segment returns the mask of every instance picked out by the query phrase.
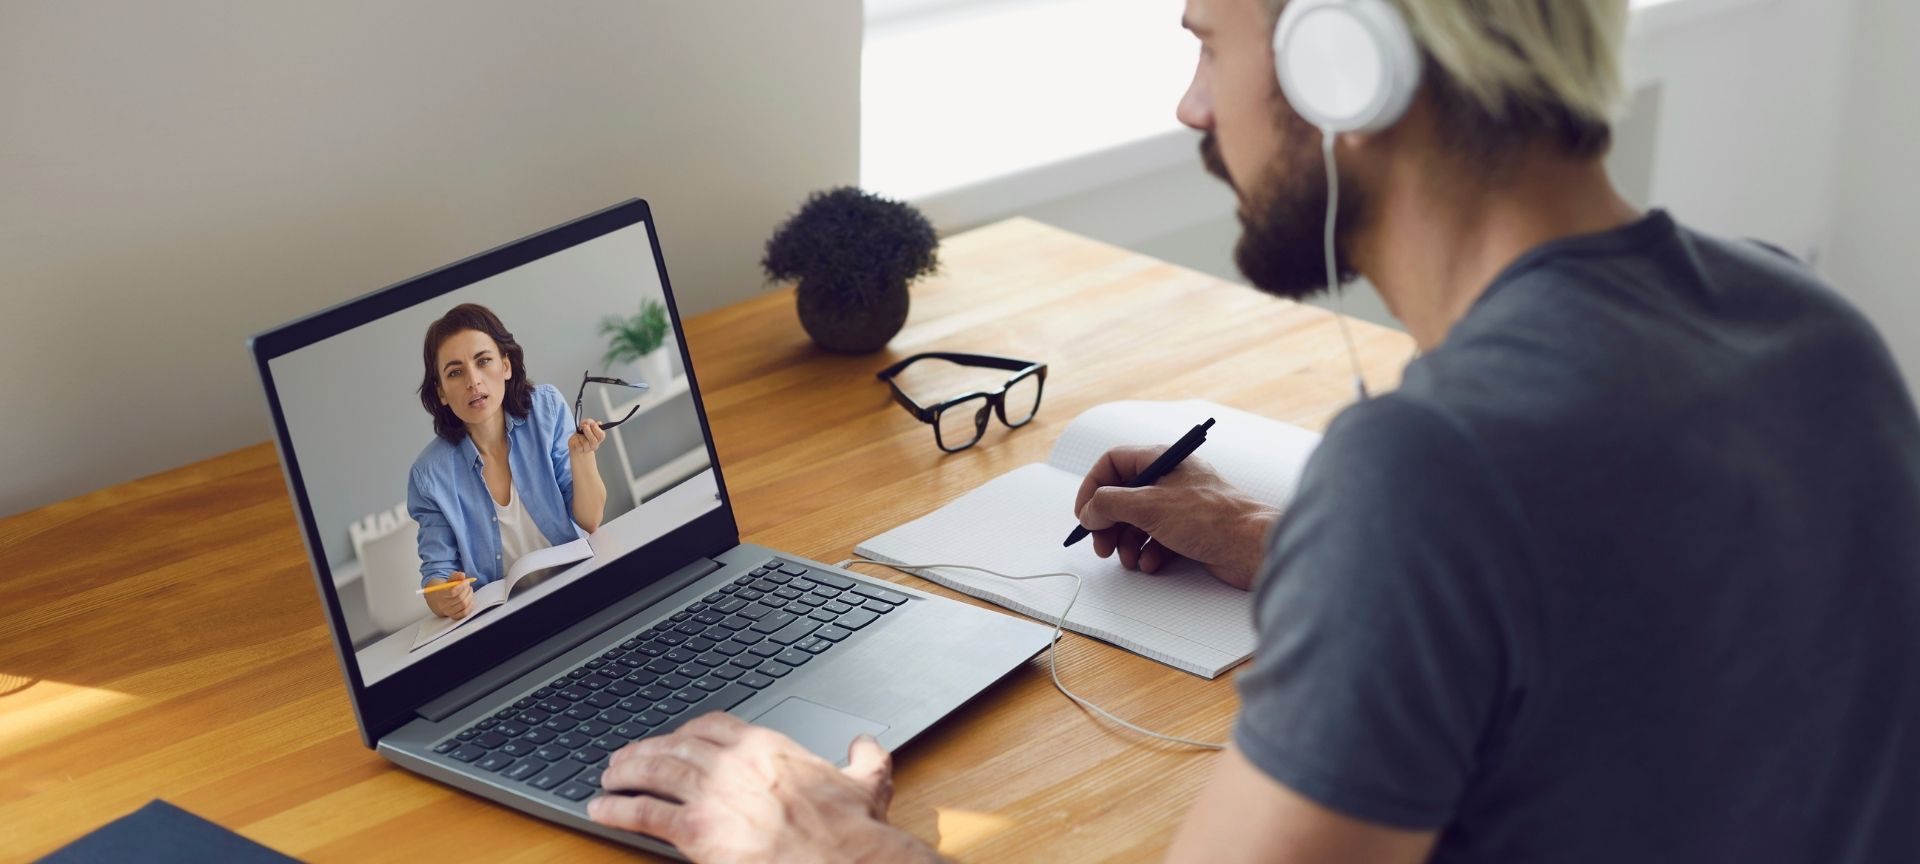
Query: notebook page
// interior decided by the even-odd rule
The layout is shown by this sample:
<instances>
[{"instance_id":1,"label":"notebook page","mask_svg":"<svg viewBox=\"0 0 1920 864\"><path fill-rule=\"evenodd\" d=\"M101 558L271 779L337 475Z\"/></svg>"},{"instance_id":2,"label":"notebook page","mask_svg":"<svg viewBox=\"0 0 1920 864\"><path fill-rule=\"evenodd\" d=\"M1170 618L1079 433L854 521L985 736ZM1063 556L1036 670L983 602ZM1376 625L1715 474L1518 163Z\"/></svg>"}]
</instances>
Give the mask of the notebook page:
<instances>
[{"instance_id":1,"label":"notebook page","mask_svg":"<svg viewBox=\"0 0 1920 864\"><path fill-rule=\"evenodd\" d=\"M900 563L962 563L1018 575L1067 570L1082 576L1082 587L1066 627L1210 679L1250 655L1254 643L1250 594L1218 582L1197 565L1183 561L1154 576L1125 570L1116 559L1098 559L1088 541L1063 549L1062 542L1075 523L1069 513L1082 475L1037 462L1006 473L926 516L883 533L855 548L858 555ZM1073 580L1065 577L1019 581L963 570L914 571L925 578L1052 623L1072 596Z\"/></svg>"},{"instance_id":2,"label":"notebook page","mask_svg":"<svg viewBox=\"0 0 1920 864\"><path fill-rule=\"evenodd\" d=\"M1193 456L1215 467L1232 485L1268 504L1283 508L1293 497L1301 471L1321 436L1305 429L1204 400L1177 401L1122 401L1100 404L1080 414L1059 437L1047 463L1077 478L1084 477L1101 455L1116 445L1171 445L1192 428L1212 416L1217 421Z\"/></svg>"}]
</instances>

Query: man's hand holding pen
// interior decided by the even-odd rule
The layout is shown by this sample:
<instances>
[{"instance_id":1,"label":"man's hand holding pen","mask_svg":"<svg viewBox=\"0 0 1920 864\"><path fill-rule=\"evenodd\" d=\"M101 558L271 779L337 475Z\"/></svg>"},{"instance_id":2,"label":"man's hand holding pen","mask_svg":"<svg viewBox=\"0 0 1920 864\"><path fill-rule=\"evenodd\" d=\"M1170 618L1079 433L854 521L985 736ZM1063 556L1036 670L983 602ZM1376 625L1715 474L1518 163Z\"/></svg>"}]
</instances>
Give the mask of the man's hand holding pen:
<instances>
[{"instance_id":1,"label":"man's hand holding pen","mask_svg":"<svg viewBox=\"0 0 1920 864\"><path fill-rule=\"evenodd\" d=\"M1241 492L1199 459L1187 459L1150 486L1128 487L1168 447L1116 447L1103 455L1084 478L1073 505L1081 525L1091 531L1095 553L1104 559L1118 552L1123 567L1153 574L1182 556L1198 562L1219 580L1244 590L1249 589L1261 563L1266 536L1281 512Z\"/></svg>"}]
</instances>

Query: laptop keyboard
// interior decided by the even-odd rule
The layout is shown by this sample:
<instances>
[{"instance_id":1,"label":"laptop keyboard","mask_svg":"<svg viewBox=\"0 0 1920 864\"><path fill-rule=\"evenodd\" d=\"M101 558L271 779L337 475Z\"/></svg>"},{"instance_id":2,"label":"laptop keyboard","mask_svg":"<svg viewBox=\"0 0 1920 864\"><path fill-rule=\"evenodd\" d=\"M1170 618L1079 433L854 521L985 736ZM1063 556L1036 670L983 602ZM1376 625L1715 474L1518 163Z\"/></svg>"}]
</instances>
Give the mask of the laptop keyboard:
<instances>
[{"instance_id":1,"label":"laptop keyboard","mask_svg":"<svg viewBox=\"0 0 1920 864\"><path fill-rule=\"evenodd\" d=\"M596 794L610 753L642 737L667 734L697 715L731 709L908 601L909 596L869 583L775 559L588 661L433 746L433 751L497 776L577 802Z\"/></svg>"}]
</instances>

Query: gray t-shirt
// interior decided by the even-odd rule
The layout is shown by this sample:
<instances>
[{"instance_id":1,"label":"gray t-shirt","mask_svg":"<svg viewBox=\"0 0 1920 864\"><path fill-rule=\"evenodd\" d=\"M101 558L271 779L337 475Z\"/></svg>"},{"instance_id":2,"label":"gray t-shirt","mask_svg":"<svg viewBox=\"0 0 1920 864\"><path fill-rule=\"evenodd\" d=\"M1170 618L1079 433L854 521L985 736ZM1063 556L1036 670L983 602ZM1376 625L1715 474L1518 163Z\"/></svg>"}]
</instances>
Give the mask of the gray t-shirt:
<instances>
[{"instance_id":1,"label":"gray t-shirt","mask_svg":"<svg viewBox=\"0 0 1920 864\"><path fill-rule=\"evenodd\" d=\"M1256 592L1257 651L1238 681L1243 703L1233 738L1245 757L1277 781L1333 809L1380 824L1441 831L1435 861L1920 861L1920 419L1883 343L1862 316L1782 252L1687 231L1661 211L1615 231L1549 243L1504 270L1438 349L1412 362L1398 391L1351 407L1334 421L1273 537Z\"/></svg>"}]
</instances>

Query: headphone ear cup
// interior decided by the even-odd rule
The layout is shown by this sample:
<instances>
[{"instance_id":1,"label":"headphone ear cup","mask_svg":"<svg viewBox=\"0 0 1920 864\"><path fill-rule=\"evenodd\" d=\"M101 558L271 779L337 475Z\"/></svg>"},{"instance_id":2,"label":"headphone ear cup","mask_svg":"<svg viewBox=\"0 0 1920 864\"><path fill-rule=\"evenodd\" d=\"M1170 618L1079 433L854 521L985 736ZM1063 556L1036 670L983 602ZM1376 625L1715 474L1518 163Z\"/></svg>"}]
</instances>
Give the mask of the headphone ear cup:
<instances>
[{"instance_id":1,"label":"headphone ear cup","mask_svg":"<svg viewBox=\"0 0 1920 864\"><path fill-rule=\"evenodd\" d=\"M1329 132L1372 132L1389 128L1403 116L1420 82L1421 57L1403 16L1389 0L1289 0L1274 32L1273 50L1277 79L1292 108L1316 127Z\"/></svg>"}]
</instances>

